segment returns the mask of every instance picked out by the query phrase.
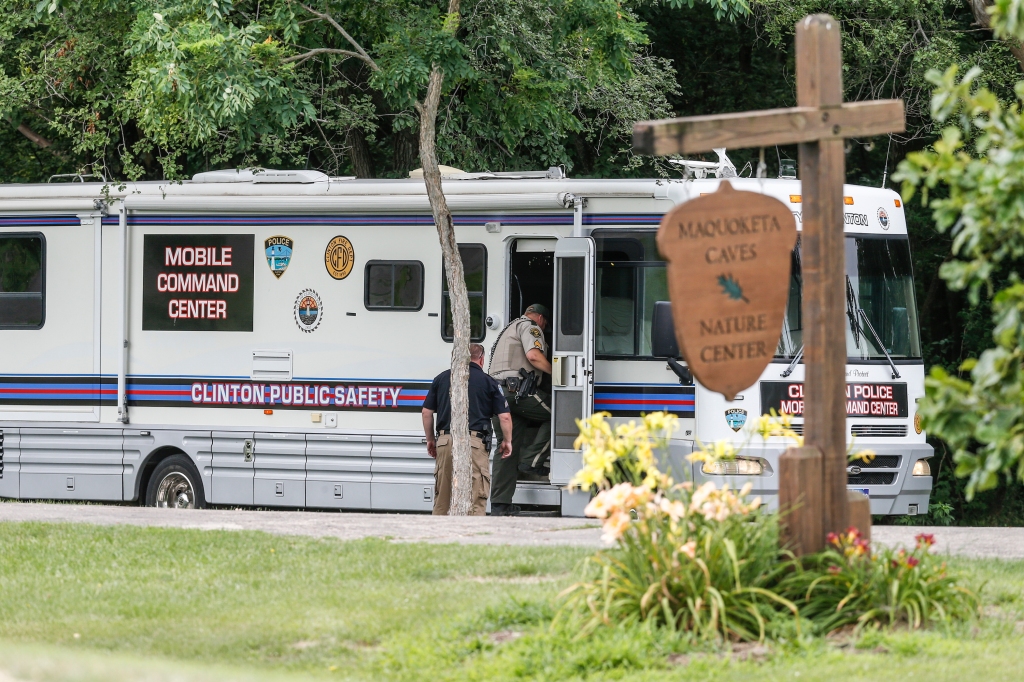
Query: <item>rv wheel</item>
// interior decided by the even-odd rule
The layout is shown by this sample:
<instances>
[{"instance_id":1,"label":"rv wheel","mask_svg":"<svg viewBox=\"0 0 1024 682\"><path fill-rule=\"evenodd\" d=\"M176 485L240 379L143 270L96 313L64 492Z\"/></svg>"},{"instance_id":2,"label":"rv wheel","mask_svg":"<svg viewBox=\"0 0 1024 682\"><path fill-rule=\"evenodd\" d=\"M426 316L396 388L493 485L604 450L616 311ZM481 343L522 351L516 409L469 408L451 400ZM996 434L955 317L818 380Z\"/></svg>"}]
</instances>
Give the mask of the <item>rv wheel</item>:
<instances>
[{"instance_id":1,"label":"rv wheel","mask_svg":"<svg viewBox=\"0 0 1024 682\"><path fill-rule=\"evenodd\" d=\"M185 509L203 508L205 503L201 480L191 461L184 455L179 454L168 457L158 464L149 481L146 494L146 505L151 507Z\"/></svg>"}]
</instances>

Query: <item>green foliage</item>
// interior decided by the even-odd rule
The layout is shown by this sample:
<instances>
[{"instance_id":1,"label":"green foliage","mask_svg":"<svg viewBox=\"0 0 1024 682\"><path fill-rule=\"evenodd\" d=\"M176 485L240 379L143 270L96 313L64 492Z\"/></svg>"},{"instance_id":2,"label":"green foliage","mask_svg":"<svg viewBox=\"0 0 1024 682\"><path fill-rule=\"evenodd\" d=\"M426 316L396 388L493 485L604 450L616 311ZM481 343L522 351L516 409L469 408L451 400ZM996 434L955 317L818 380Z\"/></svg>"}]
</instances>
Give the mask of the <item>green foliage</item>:
<instances>
[{"instance_id":1,"label":"green foliage","mask_svg":"<svg viewBox=\"0 0 1024 682\"><path fill-rule=\"evenodd\" d=\"M633 499L639 520L629 523L615 550L597 553L584 564L584 579L566 591L566 614L581 615L583 635L603 626L651 624L689 633L701 640L763 640L776 623L780 608L797 614L796 606L770 589L783 565L778 560L778 518L773 515L748 516L742 507L720 519L698 513L709 493L702 489L692 494L682 486L651 502ZM669 508L679 506L677 514L658 513L649 505L663 503ZM718 496L729 497L727 491L716 491Z\"/></svg>"},{"instance_id":2,"label":"green foliage","mask_svg":"<svg viewBox=\"0 0 1024 682\"><path fill-rule=\"evenodd\" d=\"M750 641L829 633L849 625L892 627L900 623L912 629L937 625L947 626L973 619L978 614L979 596L957 583L962 577L947 571L946 563L929 553L935 537L919 534L914 550L883 548L874 553L855 527L841 536L831 533L825 551L799 558L780 546L779 513L759 513L760 497L748 502L749 482L737 493L708 481L697 488L690 481L674 485L670 476L657 471L651 434L666 432L666 413L646 414L643 424L622 424L613 432L600 413L579 423L583 465L569 485L599 490L584 512L602 522L604 542L618 544L613 550L599 552L583 563L581 580L562 593L566 600L560 615L584 637L606 627L664 628L701 642ZM755 428L765 440L775 435L793 437L788 416L764 415ZM712 448L690 456L704 461L717 456Z\"/></svg>"},{"instance_id":3,"label":"green foliage","mask_svg":"<svg viewBox=\"0 0 1024 682\"><path fill-rule=\"evenodd\" d=\"M830 534L828 548L791 565L793 570L774 588L799 604L801 616L811 621L818 632L825 634L851 624L861 628L871 624L891 626L902 623L913 629L931 625L947 626L952 623L973 620L979 614L980 600L977 594L961 584L963 577L949 571L945 560L930 553L929 549L934 542L933 535L918 534L916 546L911 550L882 547L873 552L857 530L851 529L843 535Z\"/></svg>"},{"instance_id":4,"label":"green foliage","mask_svg":"<svg viewBox=\"0 0 1024 682\"><path fill-rule=\"evenodd\" d=\"M415 101L422 97L432 64L445 72L445 91L438 125L439 161L473 170L504 170L564 165L604 176L651 165L630 152L631 126L634 120L671 115L666 98L677 89L671 64L648 53L646 27L630 5L608 0L468 0L458 20L444 14L445 3L429 0L338 3L322 0L311 7L331 15L365 51L365 60L331 23L316 18L293 0L223 0L216 2L149 0L64 0L38 3L0 1L0 118L28 126L57 144L31 153L47 157L35 175L44 179L52 167L65 171L92 168L116 178L178 177L215 167L253 164L316 167L334 175L403 176L417 164ZM724 18L735 18L744 6L742 0L706 0ZM0 163L5 179L20 176Z\"/></svg>"},{"instance_id":5,"label":"green foliage","mask_svg":"<svg viewBox=\"0 0 1024 682\"><path fill-rule=\"evenodd\" d=\"M302 121L317 116L306 94L297 89L292 67L281 63L282 47L260 22L237 26L224 20L222 11L231 11L230 3L212 4L206 0L194 0L156 12L140 12L127 38L127 54L133 58L129 75L129 108L127 112L156 145L170 149L202 146L225 128L233 131L242 149L251 147L258 136L296 127Z\"/></svg>"},{"instance_id":6,"label":"green foliage","mask_svg":"<svg viewBox=\"0 0 1024 682\"><path fill-rule=\"evenodd\" d=\"M1024 676L1015 623L1024 619L1024 562L950 558L951 569L969 575L972 583L985 582L986 619L952 631L866 631L841 650L826 639L792 636L770 642L766 662L731 657L740 650L734 642L704 643L664 627L602 626L583 639L575 627L552 626L553 605L585 550L568 547L493 547L301 538L244 532L44 524L0 523L0 670L15 679L46 681L175 680L284 680L333 679L410 681L622 679L742 682L754 676L827 682L857 676L865 680L925 678L939 682L973 679L982 668L993 682L1010 682Z\"/></svg>"},{"instance_id":7,"label":"green foliage","mask_svg":"<svg viewBox=\"0 0 1024 682\"><path fill-rule=\"evenodd\" d=\"M999 270L1024 256L1024 215L1021 191L1024 187L1024 123L1019 102L1024 94L1024 81L1016 86L1017 101L1005 104L990 90L977 84L982 71L974 67L961 77L955 64L941 74L933 70L928 77L937 87L931 103L934 120L946 126L933 149L912 154L900 165L899 175L907 200L919 189L923 202L930 206L938 231L951 233L953 258L942 265L939 272L952 290L966 290L973 305L978 305L983 292L993 295ZM927 429L945 440L954 450L958 475L968 476L967 496L996 486L1000 475L1024 477L1024 339L1022 327L1024 285L1014 271L991 300L994 346L960 366L971 374L969 380L951 374L941 367L934 367L926 383L927 397L919 407ZM992 15L996 34L1019 39L1022 28L1016 19L1018 3L1000 2ZM938 188L940 196L929 197ZM969 143L974 154L966 152Z\"/></svg>"},{"instance_id":8,"label":"green foliage","mask_svg":"<svg viewBox=\"0 0 1024 682\"><path fill-rule=\"evenodd\" d=\"M704 0L705 4L710 8L717 20L726 19L733 22L750 12L750 8L747 0ZM677 9L684 7L688 9L693 9L696 4L696 0L664 0L664 4L670 8Z\"/></svg>"},{"instance_id":9,"label":"green foliage","mask_svg":"<svg viewBox=\"0 0 1024 682\"><path fill-rule=\"evenodd\" d=\"M873 551L853 527L841 536L831 535L828 549L799 559L779 549L778 514L753 514L736 503L733 513L702 513L713 494L726 499L728 492L683 487L649 498L634 492L619 506L629 507L638 518L621 522L618 514L595 509L605 523L606 537L617 533L618 545L614 550L600 552L583 564L584 579L567 590L563 616L578 620L583 636L609 626L659 626L704 641L756 641L805 634L824 635L845 627L943 627L974 620L979 614L980 598L964 584L964 575L949 570L944 559L928 552L935 538L920 534L914 549L882 547ZM731 506L717 501L712 504L716 511ZM610 506L607 500L596 507Z\"/></svg>"},{"instance_id":10,"label":"green foliage","mask_svg":"<svg viewBox=\"0 0 1024 682\"><path fill-rule=\"evenodd\" d=\"M771 44L781 48L791 44L795 24L807 14L828 13L842 22L843 84L847 100L899 98L904 100L909 128L903 140L932 135L934 130L929 114L930 85L925 76L930 69L958 63L964 69L979 65L986 70L988 87L1008 95L1019 72L1018 64L1005 43L971 39L970 32L977 32L973 17L963 0L866 0L859 2L844 0L753 0L753 10Z\"/></svg>"}]
</instances>

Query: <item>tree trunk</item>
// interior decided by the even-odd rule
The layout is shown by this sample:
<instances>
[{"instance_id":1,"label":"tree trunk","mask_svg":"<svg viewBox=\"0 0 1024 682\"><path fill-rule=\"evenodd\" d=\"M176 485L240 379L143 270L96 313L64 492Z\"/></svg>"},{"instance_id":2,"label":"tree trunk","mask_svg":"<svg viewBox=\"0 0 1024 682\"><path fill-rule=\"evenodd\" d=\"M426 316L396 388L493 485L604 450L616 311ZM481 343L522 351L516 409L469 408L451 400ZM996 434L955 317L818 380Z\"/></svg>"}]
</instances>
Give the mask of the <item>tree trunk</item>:
<instances>
[{"instance_id":1,"label":"tree trunk","mask_svg":"<svg viewBox=\"0 0 1024 682\"><path fill-rule=\"evenodd\" d=\"M421 164L416 164L417 152L417 136L406 130L398 131L393 134L393 163L395 170L399 172L399 177L407 177L408 172Z\"/></svg>"},{"instance_id":2,"label":"tree trunk","mask_svg":"<svg viewBox=\"0 0 1024 682\"><path fill-rule=\"evenodd\" d=\"M438 67L434 67L429 78L427 93L420 108L420 155L426 188L442 250L445 266L454 326L454 340L451 361L451 386L450 391L452 448L452 493L449 515L458 516L468 515L472 500L472 470L468 415L468 397L470 325L469 304L462 263L456 239L451 215L444 197L436 153L436 119L444 76Z\"/></svg>"},{"instance_id":3,"label":"tree trunk","mask_svg":"<svg viewBox=\"0 0 1024 682\"><path fill-rule=\"evenodd\" d=\"M356 127L348 131L347 140L350 150L350 156L354 173L357 178L373 178L374 176L372 160L370 150L364 132Z\"/></svg>"},{"instance_id":4,"label":"tree trunk","mask_svg":"<svg viewBox=\"0 0 1024 682\"><path fill-rule=\"evenodd\" d=\"M977 25L986 29L991 29L991 18L987 11L988 8L994 4L994 0L967 0L971 9ZM1006 42L1013 56L1017 59L1019 65L1024 71L1024 47L1017 41L1009 38Z\"/></svg>"}]
</instances>

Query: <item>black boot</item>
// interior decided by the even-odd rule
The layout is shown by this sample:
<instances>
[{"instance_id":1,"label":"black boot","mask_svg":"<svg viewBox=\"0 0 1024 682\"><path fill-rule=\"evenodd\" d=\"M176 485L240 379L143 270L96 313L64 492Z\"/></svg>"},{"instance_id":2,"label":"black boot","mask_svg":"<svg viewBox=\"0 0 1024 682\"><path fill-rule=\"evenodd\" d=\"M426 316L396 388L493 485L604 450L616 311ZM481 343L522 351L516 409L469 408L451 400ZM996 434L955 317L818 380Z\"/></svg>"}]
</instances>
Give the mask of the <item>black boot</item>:
<instances>
[{"instance_id":1,"label":"black boot","mask_svg":"<svg viewBox=\"0 0 1024 682\"><path fill-rule=\"evenodd\" d=\"M512 504L492 503L490 515L493 516L514 516L519 515L521 508L517 505Z\"/></svg>"}]
</instances>

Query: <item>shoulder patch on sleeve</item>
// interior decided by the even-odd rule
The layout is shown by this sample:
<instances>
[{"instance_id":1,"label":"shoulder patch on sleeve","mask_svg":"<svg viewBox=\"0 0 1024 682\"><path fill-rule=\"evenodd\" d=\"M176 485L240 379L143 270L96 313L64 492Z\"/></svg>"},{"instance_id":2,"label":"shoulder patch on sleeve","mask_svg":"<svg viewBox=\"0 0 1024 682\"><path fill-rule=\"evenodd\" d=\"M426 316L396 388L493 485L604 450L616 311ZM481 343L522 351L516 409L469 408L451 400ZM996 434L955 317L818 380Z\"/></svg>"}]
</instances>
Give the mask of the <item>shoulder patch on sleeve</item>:
<instances>
[{"instance_id":1,"label":"shoulder patch on sleeve","mask_svg":"<svg viewBox=\"0 0 1024 682\"><path fill-rule=\"evenodd\" d=\"M541 335L541 330L537 327L531 327L530 330L530 334L535 337L539 338Z\"/></svg>"},{"instance_id":2,"label":"shoulder patch on sleeve","mask_svg":"<svg viewBox=\"0 0 1024 682\"><path fill-rule=\"evenodd\" d=\"M538 340L537 340L533 343L534 347L539 349L543 349L543 347L542 343Z\"/></svg>"}]
</instances>

